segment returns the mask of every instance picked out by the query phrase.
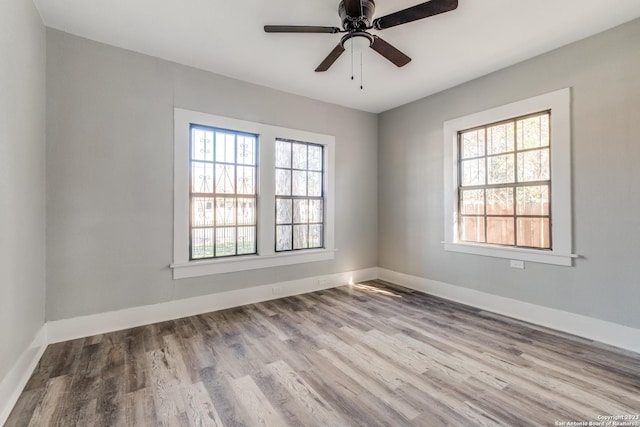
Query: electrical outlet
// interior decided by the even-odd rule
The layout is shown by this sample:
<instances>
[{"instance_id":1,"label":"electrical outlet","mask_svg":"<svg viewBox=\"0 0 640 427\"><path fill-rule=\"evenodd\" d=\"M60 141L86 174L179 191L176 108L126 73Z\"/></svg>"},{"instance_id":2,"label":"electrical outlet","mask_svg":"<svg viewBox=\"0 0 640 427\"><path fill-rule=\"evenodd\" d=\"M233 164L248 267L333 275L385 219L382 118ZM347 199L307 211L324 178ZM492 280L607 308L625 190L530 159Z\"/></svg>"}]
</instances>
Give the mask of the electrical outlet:
<instances>
[{"instance_id":1,"label":"electrical outlet","mask_svg":"<svg viewBox=\"0 0 640 427\"><path fill-rule=\"evenodd\" d=\"M512 268L523 269L525 268L524 263L524 261L520 260L510 260L510 267Z\"/></svg>"},{"instance_id":2,"label":"electrical outlet","mask_svg":"<svg viewBox=\"0 0 640 427\"><path fill-rule=\"evenodd\" d=\"M275 295L281 295L282 293L282 288L279 286L276 286L272 287L272 294Z\"/></svg>"},{"instance_id":3,"label":"electrical outlet","mask_svg":"<svg viewBox=\"0 0 640 427\"><path fill-rule=\"evenodd\" d=\"M325 279L318 279L318 286L324 287L327 286L327 280Z\"/></svg>"}]
</instances>

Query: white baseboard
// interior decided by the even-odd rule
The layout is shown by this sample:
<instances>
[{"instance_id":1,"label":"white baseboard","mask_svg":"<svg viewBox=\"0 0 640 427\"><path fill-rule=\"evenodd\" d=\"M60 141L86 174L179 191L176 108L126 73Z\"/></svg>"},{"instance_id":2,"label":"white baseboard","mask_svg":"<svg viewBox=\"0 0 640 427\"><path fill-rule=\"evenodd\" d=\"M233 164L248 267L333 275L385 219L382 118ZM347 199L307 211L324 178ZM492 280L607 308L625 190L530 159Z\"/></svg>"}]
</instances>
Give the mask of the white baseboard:
<instances>
[{"instance_id":1,"label":"white baseboard","mask_svg":"<svg viewBox=\"0 0 640 427\"><path fill-rule=\"evenodd\" d=\"M331 288L353 282L377 279L377 267L355 271L312 277L242 289L156 304L49 322L47 326L48 342L53 343L115 331L220 310L269 300ZM277 293L274 288L278 289Z\"/></svg>"},{"instance_id":2,"label":"white baseboard","mask_svg":"<svg viewBox=\"0 0 640 427\"><path fill-rule=\"evenodd\" d=\"M36 367L47 345L47 328L44 324L36 334L31 344L20 356L9 372L0 383L0 426L4 425L19 397Z\"/></svg>"},{"instance_id":3,"label":"white baseboard","mask_svg":"<svg viewBox=\"0 0 640 427\"><path fill-rule=\"evenodd\" d=\"M486 293L446 283L405 274L378 267L378 278L395 284L499 314L589 339L638 353L640 353L640 329L630 327L577 314Z\"/></svg>"}]
</instances>

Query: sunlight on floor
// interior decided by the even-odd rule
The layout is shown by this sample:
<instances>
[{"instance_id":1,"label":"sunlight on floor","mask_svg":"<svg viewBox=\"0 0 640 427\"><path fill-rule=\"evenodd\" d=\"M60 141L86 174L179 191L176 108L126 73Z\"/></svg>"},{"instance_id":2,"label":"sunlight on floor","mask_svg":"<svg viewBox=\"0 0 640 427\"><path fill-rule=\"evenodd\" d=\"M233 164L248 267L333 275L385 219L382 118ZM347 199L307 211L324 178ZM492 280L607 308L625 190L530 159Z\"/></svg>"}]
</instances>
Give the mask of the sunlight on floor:
<instances>
[{"instance_id":1,"label":"sunlight on floor","mask_svg":"<svg viewBox=\"0 0 640 427\"><path fill-rule=\"evenodd\" d=\"M402 298L402 296L393 292L389 290L383 289L373 286L360 283L356 284L350 283L350 287L357 289L361 291L371 293L380 294L397 298Z\"/></svg>"}]
</instances>

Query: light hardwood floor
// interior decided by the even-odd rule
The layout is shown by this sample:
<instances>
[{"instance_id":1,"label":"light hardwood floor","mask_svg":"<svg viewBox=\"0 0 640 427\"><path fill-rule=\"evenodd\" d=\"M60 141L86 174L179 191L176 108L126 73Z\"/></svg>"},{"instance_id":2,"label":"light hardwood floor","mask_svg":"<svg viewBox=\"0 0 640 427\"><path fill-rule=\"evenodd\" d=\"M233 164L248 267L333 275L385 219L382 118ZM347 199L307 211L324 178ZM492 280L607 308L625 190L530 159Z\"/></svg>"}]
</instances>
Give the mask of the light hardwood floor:
<instances>
[{"instance_id":1,"label":"light hardwood floor","mask_svg":"<svg viewBox=\"0 0 640 427\"><path fill-rule=\"evenodd\" d=\"M634 415L640 413L640 356L381 282L369 282L212 313L61 343L49 346L5 426L189 426L393 426L555 425L555 421L596 421L598 416Z\"/></svg>"}]
</instances>

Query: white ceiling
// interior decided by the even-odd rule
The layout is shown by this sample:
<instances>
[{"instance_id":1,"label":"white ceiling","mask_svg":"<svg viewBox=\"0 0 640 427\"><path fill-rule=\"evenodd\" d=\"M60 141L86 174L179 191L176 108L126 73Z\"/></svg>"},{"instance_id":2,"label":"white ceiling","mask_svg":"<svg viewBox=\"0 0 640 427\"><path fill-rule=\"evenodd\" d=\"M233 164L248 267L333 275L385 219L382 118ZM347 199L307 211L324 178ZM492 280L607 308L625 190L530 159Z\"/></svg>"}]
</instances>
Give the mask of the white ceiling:
<instances>
[{"instance_id":1,"label":"white ceiling","mask_svg":"<svg viewBox=\"0 0 640 427\"><path fill-rule=\"evenodd\" d=\"M346 51L327 73L315 73L314 69L339 41L341 34L267 34L262 31L265 24L341 26L337 11L338 0L33 0L47 26L101 42L277 89L370 112L378 113L437 92L634 19L640 16L640 0L461 0L455 11L381 31L372 31L411 57L414 61L399 69L369 48L364 55L364 90L360 90L358 79L351 81L351 59ZM418 4L421 0L377 0L375 18Z\"/></svg>"}]
</instances>

